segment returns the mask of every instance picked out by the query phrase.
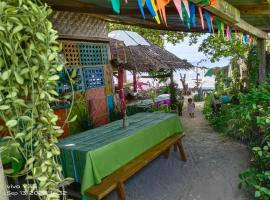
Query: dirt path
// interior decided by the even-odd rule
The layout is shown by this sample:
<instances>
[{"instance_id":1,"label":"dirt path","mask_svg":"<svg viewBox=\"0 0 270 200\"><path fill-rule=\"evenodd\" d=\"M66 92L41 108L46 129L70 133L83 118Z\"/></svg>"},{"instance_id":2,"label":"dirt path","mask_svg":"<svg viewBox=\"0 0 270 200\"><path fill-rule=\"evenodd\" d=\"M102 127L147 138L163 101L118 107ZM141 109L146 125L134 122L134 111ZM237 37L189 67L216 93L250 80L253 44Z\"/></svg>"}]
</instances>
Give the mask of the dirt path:
<instances>
[{"instance_id":1,"label":"dirt path","mask_svg":"<svg viewBox=\"0 0 270 200\"><path fill-rule=\"evenodd\" d=\"M210 127L202 114L202 103L197 103L196 118L190 119L185 111L181 119L185 129L186 136L184 140L184 145L188 161L186 163L178 160L178 153L171 152L169 159L165 159L161 157L156 160L126 183L126 190L127 200L252 200L246 195L244 191L238 189L238 182L239 184L238 174L248 166L249 160L248 150L245 146L222 136L218 134ZM114 193L107 199L112 200L117 199L116 194Z\"/></svg>"}]
</instances>

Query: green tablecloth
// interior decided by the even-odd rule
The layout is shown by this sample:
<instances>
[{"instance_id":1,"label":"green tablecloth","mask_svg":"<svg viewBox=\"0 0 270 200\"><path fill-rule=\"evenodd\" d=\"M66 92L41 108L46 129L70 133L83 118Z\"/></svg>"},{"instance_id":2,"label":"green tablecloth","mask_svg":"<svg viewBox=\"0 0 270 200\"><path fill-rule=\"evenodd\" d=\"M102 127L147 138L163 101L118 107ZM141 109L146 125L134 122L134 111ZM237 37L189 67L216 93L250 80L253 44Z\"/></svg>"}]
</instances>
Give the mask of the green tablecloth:
<instances>
[{"instance_id":1,"label":"green tablecloth","mask_svg":"<svg viewBox=\"0 0 270 200\"><path fill-rule=\"evenodd\" d=\"M157 113L139 113L129 117L128 120L129 125L126 129L121 128L122 124L121 120L113 122L104 126L84 132L80 134L68 137L60 141L59 146L61 150L61 161L63 168L64 176L74 178L76 182L80 182L82 185L82 192L92 185L100 183L102 179L130 161L142 153L174 134L183 132L180 120L177 115L169 113Z\"/></svg>"}]
</instances>

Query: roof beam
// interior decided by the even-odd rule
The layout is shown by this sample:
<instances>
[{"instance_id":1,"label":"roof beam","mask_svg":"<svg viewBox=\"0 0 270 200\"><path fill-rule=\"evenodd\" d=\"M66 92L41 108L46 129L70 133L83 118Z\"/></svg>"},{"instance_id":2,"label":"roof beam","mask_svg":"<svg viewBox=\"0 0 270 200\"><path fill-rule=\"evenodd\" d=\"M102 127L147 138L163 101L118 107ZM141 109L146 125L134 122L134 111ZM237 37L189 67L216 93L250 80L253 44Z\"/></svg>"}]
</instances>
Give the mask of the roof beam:
<instances>
[{"instance_id":1,"label":"roof beam","mask_svg":"<svg viewBox=\"0 0 270 200\"><path fill-rule=\"evenodd\" d=\"M223 0L217 0L216 3L208 6L203 7L210 12L224 20L233 25L248 33L252 35L255 35L256 37L265 39L269 35L263 31L249 24L243 20L241 19L241 15L239 10L235 7L228 3L227 1ZM197 3L200 1L198 0L191 0L192 2Z\"/></svg>"},{"instance_id":2,"label":"roof beam","mask_svg":"<svg viewBox=\"0 0 270 200\"><path fill-rule=\"evenodd\" d=\"M240 10L241 14L246 15L270 15L270 4L269 5L267 4L259 4L257 5L244 5L238 6L236 7ZM268 1L270 2L270 0Z\"/></svg>"}]
</instances>

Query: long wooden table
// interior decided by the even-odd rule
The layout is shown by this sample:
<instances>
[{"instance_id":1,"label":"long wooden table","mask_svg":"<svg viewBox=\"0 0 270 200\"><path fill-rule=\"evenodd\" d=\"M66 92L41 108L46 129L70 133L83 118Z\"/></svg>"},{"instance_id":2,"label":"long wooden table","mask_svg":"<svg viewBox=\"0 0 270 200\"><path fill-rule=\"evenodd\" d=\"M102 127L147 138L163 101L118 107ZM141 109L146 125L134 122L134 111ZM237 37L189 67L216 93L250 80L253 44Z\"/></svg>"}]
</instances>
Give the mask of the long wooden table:
<instances>
[{"instance_id":1,"label":"long wooden table","mask_svg":"<svg viewBox=\"0 0 270 200\"><path fill-rule=\"evenodd\" d=\"M72 177L77 182L81 183L82 187L82 193L85 199L89 199L84 194L85 190L94 185L101 183L103 178L111 174L151 148L177 133L181 134L183 131L179 117L175 114L154 112L156 113L138 113L128 118L129 126L123 130L121 120L113 122L104 126L71 136L60 141L59 145L61 152L60 160L63 167L63 172L65 177Z\"/></svg>"}]
</instances>

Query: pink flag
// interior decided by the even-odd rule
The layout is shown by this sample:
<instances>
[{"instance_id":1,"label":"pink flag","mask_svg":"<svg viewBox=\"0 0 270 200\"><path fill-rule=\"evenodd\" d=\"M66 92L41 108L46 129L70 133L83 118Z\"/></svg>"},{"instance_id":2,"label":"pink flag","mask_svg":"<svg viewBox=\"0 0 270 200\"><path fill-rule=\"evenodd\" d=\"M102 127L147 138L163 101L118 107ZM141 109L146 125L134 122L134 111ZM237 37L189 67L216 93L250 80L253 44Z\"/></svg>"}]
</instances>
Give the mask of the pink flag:
<instances>
[{"instance_id":1,"label":"pink flag","mask_svg":"<svg viewBox=\"0 0 270 200\"><path fill-rule=\"evenodd\" d=\"M128 0L125 0L126 5L128 2Z\"/></svg>"},{"instance_id":2,"label":"pink flag","mask_svg":"<svg viewBox=\"0 0 270 200\"><path fill-rule=\"evenodd\" d=\"M190 19L190 13L189 4L188 0L182 0L188 14L188 15ZM180 5L181 5L181 4L180 3Z\"/></svg>"},{"instance_id":3,"label":"pink flag","mask_svg":"<svg viewBox=\"0 0 270 200\"><path fill-rule=\"evenodd\" d=\"M181 4L181 0L173 0L175 6L177 10L182 21L183 21L182 8Z\"/></svg>"},{"instance_id":4,"label":"pink flag","mask_svg":"<svg viewBox=\"0 0 270 200\"><path fill-rule=\"evenodd\" d=\"M201 23L203 30L205 29L203 15L202 9L199 5L198 8L201 20Z\"/></svg>"},{"instance_id":5,"label":"pink flag","mask_svg":"<svg viewBox=\"0 0 270 200\"><path fill-rule=\"evenodd\" d=\"M229 25L227 25L226 30L227 39L230 40L231 38L230 29Z\"/></svg>"}]
</instances>

